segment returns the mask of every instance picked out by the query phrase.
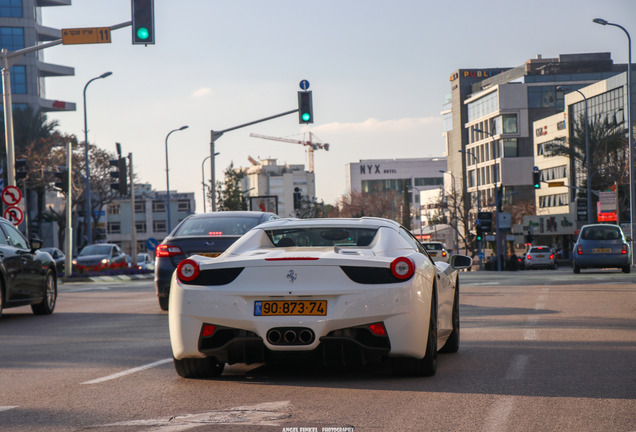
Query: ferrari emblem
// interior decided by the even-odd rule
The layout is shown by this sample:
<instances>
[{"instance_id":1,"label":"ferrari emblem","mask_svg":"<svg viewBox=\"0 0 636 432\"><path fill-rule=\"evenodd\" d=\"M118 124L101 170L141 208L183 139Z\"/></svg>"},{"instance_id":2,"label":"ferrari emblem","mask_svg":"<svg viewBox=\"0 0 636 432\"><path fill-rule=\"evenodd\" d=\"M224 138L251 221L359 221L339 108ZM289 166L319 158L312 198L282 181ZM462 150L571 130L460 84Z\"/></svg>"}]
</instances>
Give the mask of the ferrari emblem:
<instances>
[{"instance_id":1,"label":"ferrari emblem","mask_svg":"<svg viewBox=\"0 0 636 432\"><path fill-rule=\"evenodd\" d=\"M289 283L293 283L297 278L297 273L295 273L293 269L290 269L289 272L286 277L291 282Z\"/></svg>"}]
</instances>

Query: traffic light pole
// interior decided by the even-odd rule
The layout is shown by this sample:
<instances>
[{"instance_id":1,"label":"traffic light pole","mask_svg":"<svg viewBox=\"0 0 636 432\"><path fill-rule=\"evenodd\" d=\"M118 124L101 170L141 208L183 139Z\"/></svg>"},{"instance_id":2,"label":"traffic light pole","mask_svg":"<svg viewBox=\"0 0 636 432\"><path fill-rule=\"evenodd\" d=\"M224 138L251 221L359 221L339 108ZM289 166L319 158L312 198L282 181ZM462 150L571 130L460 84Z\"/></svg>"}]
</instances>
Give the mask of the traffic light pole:
<instances>
[{"instance_id":1,"label":"traffic light pole","mask_svg":"<svg viewBox=\"0 0 636 432\"><path fill-rule=\"evenodd\" d=\"M257 120L219 131L211 130L210 154L211 164L211 208L214 213L216 211L215 182L215 141L225 133L252 125L299 112L299 109L292 110Z\"/></svg>"},{"instance_id":2,"label":"traffic light pole","mask_svg":"<svg viewBox=\"0 0 636 432\"><path fill-rule=\"evenodd\" d=\"M72 181L72 143L70 139L67 143L67 171L69 174L67 175L66 212L65 243L65 271L64 273L66 277L70 277L72 273L72 263L73 251L72 247L73 243L72 232L72 189L71 185Z\"/></svg>"}]
</instances>

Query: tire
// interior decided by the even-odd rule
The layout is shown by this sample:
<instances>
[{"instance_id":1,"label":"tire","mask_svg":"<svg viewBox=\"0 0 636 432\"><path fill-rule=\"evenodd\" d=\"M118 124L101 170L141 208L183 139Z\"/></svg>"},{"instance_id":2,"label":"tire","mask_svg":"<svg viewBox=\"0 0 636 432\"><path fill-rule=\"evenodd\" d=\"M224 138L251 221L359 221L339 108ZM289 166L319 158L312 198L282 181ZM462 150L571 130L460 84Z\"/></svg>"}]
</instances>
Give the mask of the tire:
<instances>
[{"instance_id":1,"label":"tire","mask_svg":"<svg viewBox=\"0 0 636 432\"><path fill-rule=\"evenodd\" d=\"M629 265L627 265L622 267L622 272L625 273L630 273L631 271L631 266Z\"/></svg>"},{"instance_id":2,"label":"tire","mask_svg":"<svg viewBox=\"0 0 636 432\"><path fill-rule=\"evenodd\" d=\"M573 265L573 273L578 274L580 273L580 267L579 267L574 264Z\"/></svg>"},{"instance_id":3,"label":"tire","mask_svg":"<svg viewBox=\"0 0 636 432\"><path fill-rule=\"evenodd\" d=\"M4 287L2 283L0 281L0 319L2 316L4 300Z\"/></svg>"},{"instance_id":4,"label":"tire","mask_svg":"<svg viewBox=\"0 0 636 432\"><path fill-rule=\"evenodd\" d=\"M169 305L169 297L165 296L167 297L158 297L159 305L162 311L168 311Z\"/></svg>"},{"instance_id":5,"label":"tire","mask_svg":"<svg viewBox=\"0 0 636 432\"><path fill-rule=\"evenodd\" d=\"M427 340L426 355L420 359L411 357L391 358L391 365L393 374L397 376L424 376L426 377L435 375L437 367L437 295L434 287L432 299Z\"/></svg>"},{"instance_id":6,"label":"tire","mask_svg":"<svg viewBox=\"0 0 636 432\"><path fill-rule=\"evenodd\" d=\"M53 271L49 269L46 274L45 279L45 294L43 300L39 303L31 306L33 313L37 315L48 315L52 314L55 308L57 296L57 284L55 276Z\"/></svg>"},{"instance_id":7,"label":"tire","mask_svg":"<svg viewBox=\"0 0 636 432\"><path fill-rule=\"evenodd\" d=\"M454 298L453 302L452 319L452 331L449 337L440 352L445 353L454 353L458 352L460 343L460 328L459 291L459 279L457 279L456 284Z\"/></svg>"},{"instance_id":8,"label":"tire","mask_svg":"<svg viewBox=\"0 0 636 432\"><path fill-rule=\"evenodd\" d=\"M205 358L187 358L179 360L175 358L173 358L175 369L178 375L184 378L207 378L220 376L224 369L225 363L219 363L215 357L207 357Z\"/></svg>"}]
</instances>

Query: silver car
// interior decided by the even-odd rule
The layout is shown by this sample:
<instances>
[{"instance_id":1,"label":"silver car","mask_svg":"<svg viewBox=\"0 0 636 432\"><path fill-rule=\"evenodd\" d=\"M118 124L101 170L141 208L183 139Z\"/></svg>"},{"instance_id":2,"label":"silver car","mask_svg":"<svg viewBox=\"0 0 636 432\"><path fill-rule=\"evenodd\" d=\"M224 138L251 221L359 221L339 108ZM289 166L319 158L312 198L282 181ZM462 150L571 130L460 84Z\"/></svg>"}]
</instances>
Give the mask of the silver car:
<instances>
[{"instance_id":1,"label":"silver car","mask_svg":"<svg viewBox=\"0 0 636 432\"><path fill-rule=\"evenodd\" d=\"M549 246L531 246L525 255L525 268L528 269L539 268L543 268L556 269L556 258L554 253Z\"/></svg>"},{"instance_id":2,"label":"silver car","mask_svg":"<svg viewBox=\"0 0 636 432\"><path fill-rule=\"evenodd\" d=\"M424 247L427 251L431 258L436 262L440 261L448 263L449 261L450 255L445 246L444 243L435 241L427 241L425 242L421 242Z\"/></svg>"},{"instance_id":3,"label":"silver car","mask_svg":"<svg viewBox=\"0 0 636 432\"><path fill-rule=\"evenodd\" d=\"M619 268L625 273L630 273L631 269L631 251L622 231L618 225L608 224L591 224L582 226L578 239L573 248L572 260L573 272L578 274L582 268L606 268L610 267Z\"/></svg>"}]
</instances>

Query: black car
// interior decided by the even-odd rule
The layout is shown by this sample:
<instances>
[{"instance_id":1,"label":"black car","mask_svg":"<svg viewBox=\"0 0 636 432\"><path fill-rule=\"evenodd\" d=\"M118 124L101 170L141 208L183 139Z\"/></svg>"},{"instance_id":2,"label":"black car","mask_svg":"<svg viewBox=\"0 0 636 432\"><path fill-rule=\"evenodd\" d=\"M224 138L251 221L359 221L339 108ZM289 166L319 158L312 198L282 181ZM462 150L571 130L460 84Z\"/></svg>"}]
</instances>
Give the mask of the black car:
<instances>
[{"instance_id":1,"label":"black car","mask_svg":"<svg viewBox=\"0 0 636 432\"><path fill-rule=\"evenodd\" d=\"M74 269L80 272L89 271L100 271L110 269L124 268L127 267L126 254L122 252L119 246L115 244L102 243L85 246L80 252L78 256L73 261L73 265Z\"/></svg>"},{"instance_id":2,"label":"black car","mask_svg":"<svg viewBox=\"0 0 636 432\"><path fill-rule=\"evenodd\" d=\"M261 223L279 218L276 214L264 212L242 211L226 211L192 215L183 220L163 241L156 249L155 274L155 286L161 310L168 310L170 282L173 273L181 261L192 255L201 255L211 257L217 257L245 233Z\"/></svg>"},{"instance_id":3,"label":"black car","mask_svg":"<svg viewBox=\"0 0 636 432\"><path fill-rule=\"evenodd\" d=\"M39 249L43 252L49 253L55 262L56 266L57 275L58 277L64 275L65 263L66 258L64 253L60 249L51 247Z\"/></svg>"},{"instance_id":4,"label":"black car","mask_svg":"<svg viewBox=\"0 0 636 432\"><path fill-rule=\"evenodd\" d=\"M2 280L0 287L0 317L4 308L30 305L33 312L38 315L47 315L52 313L55 307L57 295L57 281L55 263L49 254L41 251L42 241L33 237L30 242L6 219L0 217L0 276Z\"/></svg>"}]
</instances>

